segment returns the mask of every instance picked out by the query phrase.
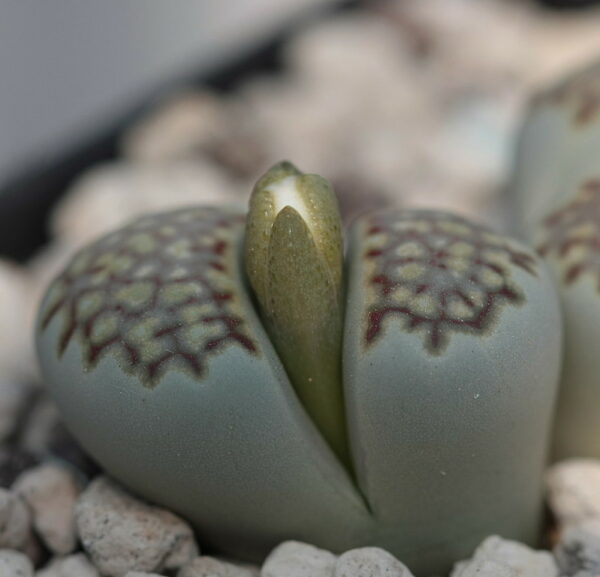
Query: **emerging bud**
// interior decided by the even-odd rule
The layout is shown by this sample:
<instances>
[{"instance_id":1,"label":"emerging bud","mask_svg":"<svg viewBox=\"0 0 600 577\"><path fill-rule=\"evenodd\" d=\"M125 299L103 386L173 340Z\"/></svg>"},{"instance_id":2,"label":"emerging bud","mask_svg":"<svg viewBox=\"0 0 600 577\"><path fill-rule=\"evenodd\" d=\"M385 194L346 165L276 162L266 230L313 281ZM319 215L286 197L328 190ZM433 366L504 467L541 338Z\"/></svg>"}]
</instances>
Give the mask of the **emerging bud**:
<instances>
[{"instance_id":1,"label":"emerging bud","mask_svg":"<svg viewBox=\"0 0 600 577\"><path fill-rule=\"evenodd\" d=\"M302 174L291 163L283 162L276 165L257 182L251 197L245 239L245 260L247 275L256 295L267 330L301 402L330 445L345 463L349 463L341 377L341 345L343 318L342 289L343 247L340 216L336 198L328 182L319 176Z\"/></svg>"}]
</instances>

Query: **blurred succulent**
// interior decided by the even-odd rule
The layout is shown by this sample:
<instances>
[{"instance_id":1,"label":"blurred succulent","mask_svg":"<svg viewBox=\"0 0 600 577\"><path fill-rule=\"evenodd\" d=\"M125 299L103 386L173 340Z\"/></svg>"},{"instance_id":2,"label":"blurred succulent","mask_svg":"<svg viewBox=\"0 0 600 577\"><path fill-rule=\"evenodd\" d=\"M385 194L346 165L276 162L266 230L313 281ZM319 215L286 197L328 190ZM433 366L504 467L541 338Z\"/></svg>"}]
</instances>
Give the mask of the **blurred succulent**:
<instances>
[{"instance_id":1,"label":"blurred succulent","mask_svg":"<svg viewBox=\"0 0 600 577\"><path fill-rule=\"evenodd\" d=\"M536 539L541 502L541 478L560 362L561 320L553 286L537 256L520 244L456 216L437 212L392 210L364 215L353 224L345 260L336 198L326 181L283 162L269 171L255 186L247 218L234 208L200 207L146 216L84 248L52 284L42 304L37 337L42 369L67 423L86 449L112 474L140 494L191 519L205 544L237 557L257 559L283 539L297 538L337 551L368 544L387 547L419 574L445 571L491 532L530 542Z\"/></svg>"},{"instance_id":2,"label":"blurred succulent","mask_svg":"<svg viewBox=\"0 0 600 577\"><path fill-rule=\"evenodd\" d=\"M555 430L554 454L555 458L578 457L600 457L600 356L597 350L600 337L600 63L574 75L535 98L522 131L513 186L516 219L520 235L535 247L548 263L559 291L565 326L564 360Z\"/></svg>"}]
</instances>

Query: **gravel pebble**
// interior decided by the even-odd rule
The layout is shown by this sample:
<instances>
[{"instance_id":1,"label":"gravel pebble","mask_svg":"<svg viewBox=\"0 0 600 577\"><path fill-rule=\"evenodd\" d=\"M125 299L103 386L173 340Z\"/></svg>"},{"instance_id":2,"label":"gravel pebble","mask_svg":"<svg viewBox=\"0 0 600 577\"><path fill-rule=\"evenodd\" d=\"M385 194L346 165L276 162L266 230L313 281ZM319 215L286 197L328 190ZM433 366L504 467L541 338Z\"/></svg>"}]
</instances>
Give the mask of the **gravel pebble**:
<instances>
[{"instance_id":1,"label":"gravel pebble","mask_svg":"<svg viewBox=\"0 0 600 577\"><path fill-rule=\"evenodd\" d=\"M105 477L97 477L82 494L76 508L75 515L78 532L84 547L101 573L109 577L123 577L129 571L161 571L165 569L177 569L198 555L198 549L191 529L188 524L170 512L150 505L136 499L114 482Z\"/></svg>"},{"instance_id":2,"label":"gravel pebble","mask_svg":"<svg viewBox=\"0 0 600 577\"><path fill-rule=\"evenodd\" d=\"M53 552L60 555L66 555L74 550L77 542L75 530L74 513L74 507L80 492L80 486L72 470L56 463L46 463L24 472L18 477L13 486L14 491L23 497L32 511L33 527L44 543Z\"/></svg>"},{"instance_id":3,"label":"gravel pebble","mask_svg":"<svg viewBox=\"0 0 600 577\"><path fill-rule=\"evenodd\" d=\"M10 549L21 549L25 547L30 537L31 531L31 518L29 510L21 498L8 490L0 489L0 547Z\"/></svg>"},{"instance_id":4,"label":"gravel pebble","mask_svg":"<svg viewBox=\"0 0 600 577\"><path fill-rule=\"evenodd\" d=\"M83 553L79 553L62 558L53 559L45 568L36 572L36 577L100 577L99 573L89 560Z\"/></svg>"},{"instance_id":5,"label":"gravel pebble","mask_svg":"<svg viewBox=\"0 0 600 577\"><path fill-rule=\"evenodd\" d=\"M216 95L206 91L198 92L183 92L166 99L148 116L144 118L126 134L123 144L124 155L137 162L161 162L190 157L193 153L208 145L227 129L227 112L221 99Z\"/></svg>"},{"instance_id":6,"label":"gravel pebble","mask_svg":"<svg viewBox=\"0 0 600 577\"><path fill-rule=\"evenodd\" d=\"M261 577L332 577L337 557L330 552L305 543L294 541L288 541L281 544L272 551L264 562L260 573Z\"/></svg>"},{"instance_id":7,"label":"gravel pebble","mask_svg":"<svg viewBox=\"0 0 600 577\"><path fill-rule=\"evenodd\" d=\"M480 561L458 563L452 574L452 577L517 577L518 575L515 571L505 564L495 561L484 560Z\"/></svg>"},{"instance_id":8,"label":"gravel pebble","mask_svg":"<svg viewBox=\"0 0 600 577\"><path fill-rule=\"evenodd\" d=\"M163 576L156 573L151 573L134 571L130 571L124 576L127 577L163 577Z\"/></svg>"},{"instance_id":9,"label":"gravel pebble","mask_svg":"<svg viewBox=\"0 0 600 577\"><path fill-rule=\"evenodd\" d=\"M340 556L335 566L334 577L413 577L413 575L407 567L388 552L380 548L374 547L366 547L348 551Z\"/></svg>"},{"instance_id":10,"label":"gravel pebble","mask_svg":"<svg viewBox=\"0 0 600 577\"><path fill-rule=\"evenodd\" d=\"M588 519L600 518L600 461L589 459L575 459L562 462L551 467L546 475L546 481L548 501L550 508L561 526L576 525Z\"/></svg>"},{"instance_id":11,"label":"gravel pebble","mask_svg":"<svg viewBox=\"0 0 600 577\"><path fill-rule=\"evenodd\" d=\"M492 569L499 566L498 575L503 575L519 577L558 577L559 572L553 557L549 552L541 551L535 551L520 543L503 539L497 536L493 536L485 539L475 552L471 560L457 564L450 577L464 577L479 576L482 570L488 571L484 575L496 576Z\"/></svg>"},{"instance_id":12,"label":"gravel pebble","mask_svg":"<svg viewBox=\"0 0 600 577\"><path fill-rule=\"evenodd\" d=\"M576 526L568 527L561 536L561 542L554 550L555 555L562 577L597 577L600 573L600 519L586 521Z\"/></svg>"},{"instance_id":13,"label":"gravel pebble","mask_svg":"<svg viewBox=\"0 0 600 577\"><path fill-rule=\"evenodd\" d=\"M202 556L194 559L183 567L181 569L176 577L257 577L260 569L256 568L244 567L224 561L208 556Z\"/></svg>"},{"instance_id":14,"label":"gravel pebble","mask_svg":"<svg viewBox=\"0 0 600 577\"><path fill-rule=\"evenodd\" d=\"M2 549L0 552L0 577L33 577L33 566L30 560L23 554L16 551L6 549Z\"/></svg>"}]
</instances>

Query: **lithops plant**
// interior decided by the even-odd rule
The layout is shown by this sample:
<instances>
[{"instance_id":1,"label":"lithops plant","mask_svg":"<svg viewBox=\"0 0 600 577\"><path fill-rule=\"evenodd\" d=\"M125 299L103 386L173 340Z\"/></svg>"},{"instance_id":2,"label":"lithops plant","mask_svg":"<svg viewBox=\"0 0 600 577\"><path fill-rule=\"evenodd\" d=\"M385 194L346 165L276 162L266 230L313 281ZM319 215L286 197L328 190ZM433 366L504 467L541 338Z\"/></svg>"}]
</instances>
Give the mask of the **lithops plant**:
<instances>
[{"instance_id":1,"label":"lithops plant","mask_svg":"<svg viewBox=\"0 0 600 577\"><path fill-rule=\"evenodd\" d=\"M571 77L535 98L522 132L513 187L516 220L523 238L533 244L549 265L559 290L565 325L565 355L556 422L554 452L556 458L574 457L600 457L600 356L597 350L600 336L600 63Z\"/></svg>"},{"instance_id":2,"label":"lithops plant","mask_svg":"<svg viewBox=\"0 0 600 577\"><path fill-rule=\"evenodd\" d=\"M146 216L84 248L51 285L41 307L37 337L42 369L67 423L84 447L115 477L140 494L189 518L195 525L203 543L240 558L258 559L283 539L299 539L336 551L372 544L387 548L420 575L446 571L455 560L466 557L486 534L495 533L530 542L536 539L541 501L541 478L559 368L561 337L559 308L553 287L537 256L520 244L456 216L437 212L392 210L365 215L352 226L345 260L337 202L326 180L283 163L269 171L255 186L248 216L227 207L202 207Z\"/></svg>"}]
</instances>

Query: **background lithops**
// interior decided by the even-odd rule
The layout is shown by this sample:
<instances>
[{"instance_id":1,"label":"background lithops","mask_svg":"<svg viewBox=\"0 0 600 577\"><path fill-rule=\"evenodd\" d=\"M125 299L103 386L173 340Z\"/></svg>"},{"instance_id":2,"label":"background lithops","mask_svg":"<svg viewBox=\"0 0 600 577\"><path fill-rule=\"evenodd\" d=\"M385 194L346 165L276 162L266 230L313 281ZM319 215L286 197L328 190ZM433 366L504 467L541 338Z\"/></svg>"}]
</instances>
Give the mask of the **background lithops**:
<instances>
[{"instance_id":1,"label":"background lithops","mask_svg":"<svg viewBox=\"0 0 600 577\"><path fill-rule=\"evenodd\" d=\"M255 188L246 232L243 215L237 209L199 207L144 217L84 248L50 286L39 316L38 347L43 370L68 424L87 450L113 475L145 497L166 505L193 521L204 542L238 557L258 558L285 538L305 540L336 551L370 543L386 547L420 574L445 571L490 532L531 542L536 538L541 500L541 476L560 360L561 322L554 290L540 260L520 244L458 217L436 212L396 210L365 215L353 224L344 271L341 238L334 197L324 180L285 164L276 166ZM327 411L318 406L320 395L327 400Z\"/></svg>"},{"instance_id":2,"label":"background lithops","mask_svg":"<svg viewBox=\"0 0 600 577\"><path fill-rule=\"evenodd\" d=\"M600 114L600 63L571 76L559 84L539 94L532 102L528 116L522 129L517 156L517 163L513 185L513 198L517 227L530 241L533 237L533 231L553 208L560 208L560 203L571 195L573 190L581 184L582 176L594 168L595 157L593 153L600 145L600 131L598 125Z\"/></svg>"},{"instance_id":3,"label":"background lithops","mask_svg":"<svg viewBox=\"0 0 600 577\"><path fill-rule=\"evenodd\" d=\"M516 220L522 236L536 248L550 266L560 293L564 315L565 331L565 355L555 437L555 457L560 458L575 456L600 457L600 384L598 377L600 365L597 347L600 340L600 168L597 160L600 147L600 64L573 76L535 99L523 130L518 155L513 194L516 205Z\"/></svg>"}]
</instances>

